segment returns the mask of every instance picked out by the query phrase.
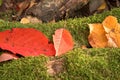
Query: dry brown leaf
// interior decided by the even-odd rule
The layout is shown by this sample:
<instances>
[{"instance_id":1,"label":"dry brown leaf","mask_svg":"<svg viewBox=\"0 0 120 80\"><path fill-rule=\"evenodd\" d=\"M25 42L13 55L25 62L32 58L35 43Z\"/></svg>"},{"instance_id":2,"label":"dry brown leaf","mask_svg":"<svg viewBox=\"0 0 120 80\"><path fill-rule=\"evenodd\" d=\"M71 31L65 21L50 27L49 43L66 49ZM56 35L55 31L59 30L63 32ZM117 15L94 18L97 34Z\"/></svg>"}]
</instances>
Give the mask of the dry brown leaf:
<instances>
[{"instance_id":1,"label":"dry brown leaf","mask_svg":"<svg viewBox=\"0 0 120 80\"><path fill-rule=\"evenodd\" d=\"M56 60L48 61L46 65L45 65L47 68L47 73L52 76L56 76L55 75L60 73L64 71L64 59L60 59Z\"/></svg>"},{"instance_id":2,"label":"dry brown leaf","mask_svg":"<svg viewBox=\"0 0 120 80\"><path fill-rule=\"evenodd\" d=\"M106 17L102 23L104 28L107 33L108 33L112 30L115 29L116 25L117 27L118 22L116 17L112 16L107 16L109 17Z\"/></svg>"},{"instance_id":3,"label":"dry brown leaf","mask_svg":"<svg viewBox=\"0 0 120 80\"><path fill-rule=\"evenodd\" d=\"M107 47L107 41L108 41L105 35L106 34L104 29L102 25L103 24L97 23L99 24L89 24L90 32L89 36L88 37L89 42L92 47L98 48L102 48Z\"/></svg>"}]
</instances>

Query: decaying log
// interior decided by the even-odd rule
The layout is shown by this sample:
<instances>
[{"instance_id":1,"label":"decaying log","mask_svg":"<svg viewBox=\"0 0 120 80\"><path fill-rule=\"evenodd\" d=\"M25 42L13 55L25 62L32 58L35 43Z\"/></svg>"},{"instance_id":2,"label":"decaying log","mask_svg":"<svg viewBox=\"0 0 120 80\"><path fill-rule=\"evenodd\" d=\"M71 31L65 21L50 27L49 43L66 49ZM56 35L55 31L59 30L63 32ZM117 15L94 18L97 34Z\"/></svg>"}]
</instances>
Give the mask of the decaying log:
<instances>
[{"instance_id":1,"label":"decaying log","mask_svg":"<svg viewBox=\"0 0 120 80\"><path fill-rule=\"evenodd\" d=\"M35 5L27 10L26 9L25 16L31 15L34 16L38 18L44 22L49 22L53 20L57 21L63 19L65 19L71 17L75 17L75 12L80 9L90 1L88 0L42 0L36 5Z\"/></svg>"}]
</instances>

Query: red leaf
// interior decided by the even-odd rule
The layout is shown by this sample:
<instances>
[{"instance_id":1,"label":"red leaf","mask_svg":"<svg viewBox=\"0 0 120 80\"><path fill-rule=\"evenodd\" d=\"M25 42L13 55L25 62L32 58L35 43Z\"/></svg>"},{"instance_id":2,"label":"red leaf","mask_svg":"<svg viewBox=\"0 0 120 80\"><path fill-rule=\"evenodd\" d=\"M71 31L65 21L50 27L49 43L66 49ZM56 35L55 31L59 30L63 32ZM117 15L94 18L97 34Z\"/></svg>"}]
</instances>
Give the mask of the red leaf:
<instances>
[{"instance_id":1,"label":"red leaf","mask_svg":"<svg viewBox=\"0 0 120 80\"><path fill-rule=\"evenodd\" d=\"M8 50L16 54L19 54L23 56L37 56L41 54L46 54L44 55L50 56L55 55L55 51L54 46L53 44L49 44L49 41L46 36L39 31L31 28L15 28L11 30L5 30L7 31L0 32L0 47L3 49Z\"/></svg>"},{"instance_id":2,"label":"red leaf","mask_svg":"<svg viewBox=\"0 0 120 80\"><path fill-rule=\"evenodd\" d=\"M0 62L6 61L14 59L18 59L18 57L16 55L7 53L2 53L0 56Z\"/></svg>"},{"instance_id":3,"label":"red leaf","mask_svg":"<svg viewBox=\"0 0 120 80\"><path fill-rule=\"evenodd\" d=\"M53 35L53 39L56 52L56 56L59 56L72 49L73 49L74 41L73 43L72 37L69 31L62 28L60 29L59 29L55 31L55 35Z\"/></svg>"}]
</instances>

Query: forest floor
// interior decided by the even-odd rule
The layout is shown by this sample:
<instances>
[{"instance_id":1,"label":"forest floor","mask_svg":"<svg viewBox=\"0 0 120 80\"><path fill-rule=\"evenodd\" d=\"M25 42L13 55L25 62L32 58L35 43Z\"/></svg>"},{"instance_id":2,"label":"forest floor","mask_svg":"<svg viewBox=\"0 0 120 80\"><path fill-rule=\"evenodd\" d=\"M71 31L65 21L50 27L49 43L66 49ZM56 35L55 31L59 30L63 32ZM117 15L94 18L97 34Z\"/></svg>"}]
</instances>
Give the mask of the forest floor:
<instances>
[{"instance_id":1,"label":"forest floor","mask_svg":"<svg viewBox=\"0 0 120 80\"><path fill-rule=\"evenodd\" d=\"M90 23L101 23L104 19L106 17L109 15L112 15L116 17L120 23L120 8L116 8L109 11L105 12L101 14L97 14L92 16L81 18L79 18L69 19L53 23L42 23L44 24L39 23L33 24L34 23L22 24L19 22L13 21L11 22L6 19L10 19L6 17L3 21L1 18L0 23L0 31L18 27L19 28L34 28L39 30L45 34L51 41L52 39L52 35L56 29L60 28L64 28L69 30L71 33L73 37L73 39L75 43L74 49L70 51L64 55L59 57L47 57L43 56L33 57L21 58L17 60L14 60L6 62L0 63L0 79L3 80L50 80L119 80L120 78L120 49L118 48L91 48L91 47L88 41L89 30L88 25ZM80 48L84 45L87 46L87 49L82 49ZM7 17L9 15L8 13Z\"/></svg>"}]
</instances>

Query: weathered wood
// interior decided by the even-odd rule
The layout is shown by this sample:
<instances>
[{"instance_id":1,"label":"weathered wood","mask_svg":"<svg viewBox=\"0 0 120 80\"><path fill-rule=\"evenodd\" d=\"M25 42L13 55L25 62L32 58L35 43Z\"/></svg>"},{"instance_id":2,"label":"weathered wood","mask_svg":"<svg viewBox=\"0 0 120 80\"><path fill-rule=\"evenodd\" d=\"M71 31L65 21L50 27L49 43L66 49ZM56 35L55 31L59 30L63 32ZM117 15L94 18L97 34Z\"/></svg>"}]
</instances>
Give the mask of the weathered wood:
<instances>
[{"instance_id":1,"label":"weathered wood","mask_svg":"<svg viewBox=\"0 0 120 80\"><path fill-rule=\"evenodd\" d=\"M53 20L59 21L58 20L70 17L74 17L75 15L74 16L75 11L79 10L80 9L90 1L88 0L43 0L41 1L36 5L32 7L27 10L26 9L25 16L30 15L38 17L38 18L44 22L49 22Z\"/></svg>"}]
</instances>

